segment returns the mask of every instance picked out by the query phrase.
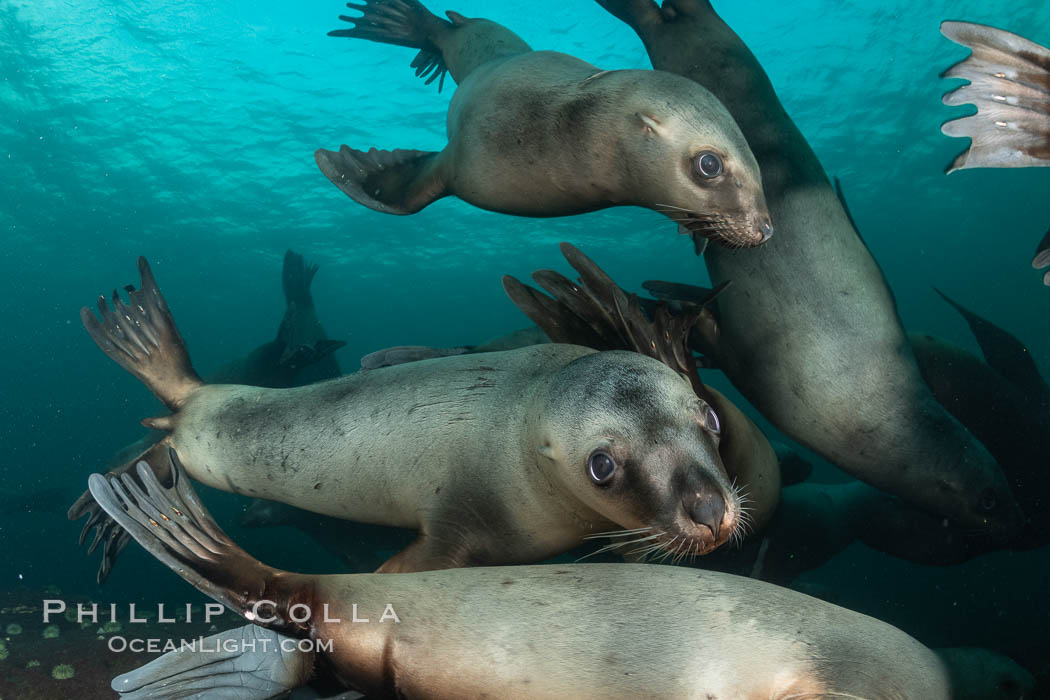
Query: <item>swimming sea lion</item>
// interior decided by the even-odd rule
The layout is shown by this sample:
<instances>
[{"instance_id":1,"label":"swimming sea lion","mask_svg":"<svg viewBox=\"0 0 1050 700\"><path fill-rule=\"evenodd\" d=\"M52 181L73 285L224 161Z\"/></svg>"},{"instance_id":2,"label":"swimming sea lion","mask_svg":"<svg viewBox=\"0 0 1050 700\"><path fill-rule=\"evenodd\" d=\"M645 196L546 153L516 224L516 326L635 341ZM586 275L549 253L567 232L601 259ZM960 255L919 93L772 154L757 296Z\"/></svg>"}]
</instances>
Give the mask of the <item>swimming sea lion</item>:
<instances>
[{"instance_id":1,"label":"swimming sea lion","mask_svg":"<svg viewBox=\"0 0 1050 700\"><path fill-rule=\"evenodd\" d=\"M350 198L374 210L395 214L412 214L439 198L454 195L480 208L516 215L541 217L570 215L618 205L637 205L661 211L697 237L709 237L731 247L756 246L771 237L773 230L761 188L758 167L742 135L723 106L706 89L673 74L642 70L605 71L562 52L534 51L513 32L493 22L448 12L449 22L430 13L416 0L368 0L348 6L362 17L339 17L355 27L329 33L421 49L412 66L432 80L448 70L459 86L451 102L447 118L448 145L440 152L405 150L361 152L343 145L338 152L319 149L314 156L323 173Z\"/></svg>"},{"instance_id":2,"label":"swimming sea lion","mask_svg":"<svg viewBox=\"0 0 1050 700\"><path fill-rule=\"evenodd\" d=\"M355 374L305 387L286 389L204 384L193 369L186 349L145 259L139 259L142 289L129 288L130 305L114 294L112 311L100 297L101 322L85 307L80 316L93 339L111 358L140 379L175 413L143 423L170 433L144 455L178 448L191 476L215 488L286 503L319 513L377 524L419 529L420 538L383 565L383 572L541 560L575 546L584 535L626 527L656 552L683 556L707 553L733 536L743 516L741 503L719 460L719 418L684 379L662 362L631 352L600 352L573 345L551 344L502 353L448 357ZM105 541L103 574L125 540L86 494L70 509L70 518L91 514L87 527L97 527L96 542Z\"/></svg>"},{"instance_id":3,"label":"swimming sea lion","mask_svg":"<svg viewBox=\"0 0 1050 700\"><path fill-rule=\"evenodd\" d=\"M997 168L1050 166L1050 49L1007 31L969 22L946 21L941 23L941 33L951 41L971 49L971 54L942 73L943 78L960 78L970 82L945 94L941 101L950 106L973 104L978 108L975 114L945 122L940 129L948 136L971 138L971 144L946 169L947 174L961 169L986 167Z\"/></svg>"},{"instance_id":4,"label":"swimming sea lion","mask_svg":"<svg viewBox=\"0 0 1050 700\"><path fill-rule=\"evenodd\" d=\"M600 4L632 27L642 39L655 68L685 75L708 87L735 117L761 167L764 189L779 235L751 252L714 247L704 256L714 285L731 279L734 285L719 297L703 350L765 418L785 434L856 477L938 515L990 533L1015 531L1021 520L1015 499L993 458L934 399L919 374L882 272L850 223L815 154L783 108L758 61L705 0L665 0L660 8L650 0L600 0Z\"/></svg>"},{"instance_id":5,"label":"swimming sea lion","mask_svg":"<svg viewBox=\"0 0 1050 700\"><path fill-rule=\"evenodd\" d=\"M1013 486L1024 515L1024 527L1007 541L988 543L978 536L971 545L978 553L995 545L1017 549L1037 547L1050 543L1050 475L1045 467L1050 450L1050 395L1027 353L1019 353L1014 362L1004 362L1002 353L996 362L1014 375L1006 374L960 347L929 335L913 334L911 338L924 378L939 401L976 436L982 441L996 458ZM996 357L996 350L985 350L985 358ZM998 348L1005 348L1008 344L999 342ZM1020 382L1019 377L1033 377Z\"/></svg>"},{"instance_id":6,"label":"swimming sea lion","mask_svg":"<svg viewBox=\"0 0 1050 700\"><path fill-rule=\"evenodd\" d=\"M301 255L289 249L285 254L282 270L282 286L286 302L286 308L275 339L256 348L246 356L232 361L207 377L210 383L232 383L274 388L283 388L318 380L332 378L341 374L337 361L332 353L347 343L328 339L317 315L310 288L314 276L319 268L316 264L307 263Z\"/></svg>"},{"instance_id":7,"label":"swimming sea lion","mask_svg":"<svg viewBox=\"0 0 1050 700\"><path fill-rule=\"evenodd\" d=\"M290 637L332 644L321 653L343 683L372 697L425 698L718 698L751 699L819 697L948 700L947 672L935 654L898 629L877 620L767 583L718 573L657 565L591 564L474 568L385 576L366 574L315 576L279 571L258 562L229 539L203 509L171 450L173 487L164 489L145 461L136 467L143 488L127 477L91 475L88 486L96 499L147 550L203 592L255 623Z\"/></svg>"}]
</instances>

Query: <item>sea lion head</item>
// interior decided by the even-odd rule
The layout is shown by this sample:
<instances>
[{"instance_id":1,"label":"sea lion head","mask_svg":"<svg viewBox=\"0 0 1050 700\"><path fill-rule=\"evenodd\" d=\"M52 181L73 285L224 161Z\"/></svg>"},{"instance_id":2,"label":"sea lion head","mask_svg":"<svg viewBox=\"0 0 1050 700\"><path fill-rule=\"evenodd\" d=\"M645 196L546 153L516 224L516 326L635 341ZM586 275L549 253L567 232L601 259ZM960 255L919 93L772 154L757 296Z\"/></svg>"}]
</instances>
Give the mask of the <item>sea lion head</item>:
<instances>
[{"instance_id":1,"label":"sea lion head","mask_svg":"<svg viewBox=\"0 0 1050 700\"><path fill-rule=\"evenodd\" d=\"M646 155L640 190L648 201L644 205L664 213L697 238L708 238L728 247L754 247L766 241L773 235L773 225L764 195L759 166L744 136L728 111L715 96L697 83L675 75L661 74L655 87L663 97L643 91L646 101L632 105L638 109L630 116L632 135ZM673 94L676 99L667 100L667 93Z\"/></svg>"},{"instance_id":2,"label":"sea lion head","mask_svg":"<svg viewBox=\"0 0 1050 700\"><path fill-rule=\"evenodd\" d=\"M730 483L719 454L720 422L712 407L697 396L687 380L659 361L633 352L611 351L586 355L566 365L554 379L538 432L541 467L563 488L591 510L634 534L624 537L621 553L635 550L686 556L708 553L736 534L742 517L741 498Z\"/></svg>"}]
</instances>

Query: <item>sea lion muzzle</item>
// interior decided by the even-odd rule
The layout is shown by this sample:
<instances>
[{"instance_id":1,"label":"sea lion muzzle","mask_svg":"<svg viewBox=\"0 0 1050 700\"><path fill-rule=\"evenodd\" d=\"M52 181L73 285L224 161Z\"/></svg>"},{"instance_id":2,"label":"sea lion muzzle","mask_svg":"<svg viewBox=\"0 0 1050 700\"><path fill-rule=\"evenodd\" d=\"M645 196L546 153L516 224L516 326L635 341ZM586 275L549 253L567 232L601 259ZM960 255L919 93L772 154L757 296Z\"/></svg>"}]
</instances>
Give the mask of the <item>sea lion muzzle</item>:
<instances>
[{"instance_id":1,"label":"sea lion muzzle","mask_svg":"<svg viewBox=\"0 0 1050 700\"><path fill-rule=\"evenodd\" d=\"M715 540L718 540L721 527L725 514L726 508L725 500L719 495L699 492L691 500L686 502L686 511L697 525L705 525L710 529Z\"/></svg>"}]
</instances>

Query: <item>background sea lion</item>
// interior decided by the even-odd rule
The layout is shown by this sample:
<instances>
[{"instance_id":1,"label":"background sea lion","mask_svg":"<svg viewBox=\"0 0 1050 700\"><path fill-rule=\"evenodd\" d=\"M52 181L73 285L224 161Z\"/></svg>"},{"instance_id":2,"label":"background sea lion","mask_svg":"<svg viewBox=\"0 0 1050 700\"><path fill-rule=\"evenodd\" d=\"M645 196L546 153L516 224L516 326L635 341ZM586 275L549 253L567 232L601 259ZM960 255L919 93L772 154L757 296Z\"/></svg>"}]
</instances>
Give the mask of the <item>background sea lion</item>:
<instances>
[{"instance_id":1,"label":"background sea lion","mask_svg":"<svg viewBox=\"0 0 1050 700\"><path fill-rule=\"evenodd\" d=\"M732 247L759 245L774 232L761 189L758 167L743 137L724 107L703 87L670 73L635 70L604 71L566 54L533 50L517 35L494 22L448 13L451 23L430 13L416 0L369 0L349 6L363 16L340 18L354 24L354 29L329 32L334 36L354 37L421 49L412 66L432 80L447 69L459 85L449 107L447 126L449 143L441 153L406 150L361 152L344 146L337 152L319 149L314 156L323 173L350 198L379 212L412 214L440 197L453 195L484 209L525 216L563 216L619 205L639 205L663 212L695 236L709 237Z\"/></svg>"},{"instance_id":2,"label":"background sea lion","mask_svg":"<svg viewBox=\"0 0 1050 700\"><path fill-rule=\"evenodd\" d=\"M233 361L207 376L210 383L231 383L276 388L288 387L336 377L341 374L338 363L332 353L347 343L328 339L318 317L310 287L319 266L306 262L302 255L289 249L285 254L282 270L282 286L286 302L286 308L275 340L260 346L243 358Z\"/></svg>"},{"instance_id":3,"label":"background sea lion","mask_svg":"<svg viewBox=\"0 0 1050 700\"><path fill-rule=\"evenodd\" d=\"M379 577L374 575L312 576L279 571L258 562L228 538L204 510L171 452L174 487L164 490L145 461L136 468L145 488L113 476L92 475L88 484L97 501L151 553L200 590L254 622L287 636L332 643L324 657L348 686L372 695L430 699L498 696L502 698L757 698L847 697L874 700L908 698L947 700L949 692L945 669L935 654L901 631L869 617L788 590L746 578L674 567L622 564L589 564L462 569ZM390 609L399 621L378 621ZM368 616L371 622L353 624L350 619ZM641 614L644 624L623 623ZM159 522L151 513L173 513Z\"/></svg>"},{"instance_id":4,"label":"background sea lion","mask_svg":"<svg viewBox=\"0 0 1050 700\"><path fill-rule=\"evenodd\" d=\"M946 21L941 24L941 33L950 40L972 50L971 55L944 71L941 77L963 79L970 82L945 94L941 101L950 106L973 104L978 108L975 114L946 121L940 128L945 135L971 138L971 143L946 169L947 173L968 168L1050 166L1050 49L1007 31L969 22Z\"/></svg>"},{"instance_id":5,"label":"background sea lion","mask_svg":"<svg viewBox=\"0 0 1050 700\"><path fill-rule=\"evenodd\" d=\"M540 560L574 547L582 536L626 527L654 553L682 556L704 554L731 538L742 517L741 502L718 457L719 421L711 406L697 397L690 384L665 364L633 352L603 352L560 343L507 352L450 357L355 374L306 387L280 389L204 384L193 370L187 352L147 263L140 258L141 290L129 289L130 305L114 294L112 311L100 297L101 323L86 307L81 314L85 327L104 352L141 380L175 413L143 422L170 434L144 454L163 453L170 445L181 451L191 476L217 489L284 502L323 514L421 531L415 542L383 565L384 572ZM87 527L97 527L95 544L104 540L104 570L126 540L86 494L70 509L70 518L91 514Z\"/></svg>"},{"instance_id":6,"label":"background sea lion","mask_svg":"<svg viewBox=\"0 0 1050 700\"><path fill-rule=\"evenodd\" d=\"M630 25L642 39L655 68L685 75L708 87L730 110L761 166L764 188L779 235L752 252L713 247L704 257L713 283L734 282L716 303L717 331L701 348L765 417L788 436L860 479L938 515L991 534L1012 532L1020 525L1019 509L1000 470L988 452L936 402L921 378L899 320L894 300L880 269L851 225L811 147L785 112L760 65L741 40L704 0L665 0L661 8L650 0L600 0L599 4Z\"/></svg>"},{"instance_id":7,"label":"background sea lion","mask_svg":"<svg viewBox=\"0 0 1050 700\"><path fill-rule=\"evenodd\" d=\"M953 647L933 649L948 669L953 700L1022 700L1039 697L1031 694L1035 686L1033 675L1008 657L992 650L975 647Z\"/></svg>"}]
</instances>

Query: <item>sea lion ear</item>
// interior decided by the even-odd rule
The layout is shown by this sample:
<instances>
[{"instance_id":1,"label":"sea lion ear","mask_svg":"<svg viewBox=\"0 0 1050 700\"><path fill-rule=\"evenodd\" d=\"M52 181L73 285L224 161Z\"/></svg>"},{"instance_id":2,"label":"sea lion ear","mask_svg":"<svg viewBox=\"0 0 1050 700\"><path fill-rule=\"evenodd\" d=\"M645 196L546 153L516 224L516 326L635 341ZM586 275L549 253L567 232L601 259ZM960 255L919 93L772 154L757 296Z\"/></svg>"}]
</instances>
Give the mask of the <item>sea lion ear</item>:
<instances>
[{"instance_id":1,"label":"sea lion ear","mask_svg":"<svg viewBox=\"0 0 1050 700\"><path fill-rule=\"evenodd\" d=\"M549 459L554 460L555 458L554 451L552 445L548 443L539 446L537 450L539 454Z\"/></svg>"},{"instance_id":2,"label":"sea lion ear","mask_svg":"<svg viewBox=\"0 0 1050 700\"><path fill-rule=\"evenodd\" d=\"M656 118L649 114L639 112L635 114L642 126L645 133L650 133L660 135L662 135L662 126Z\"/></svg>"}]
</instances>

